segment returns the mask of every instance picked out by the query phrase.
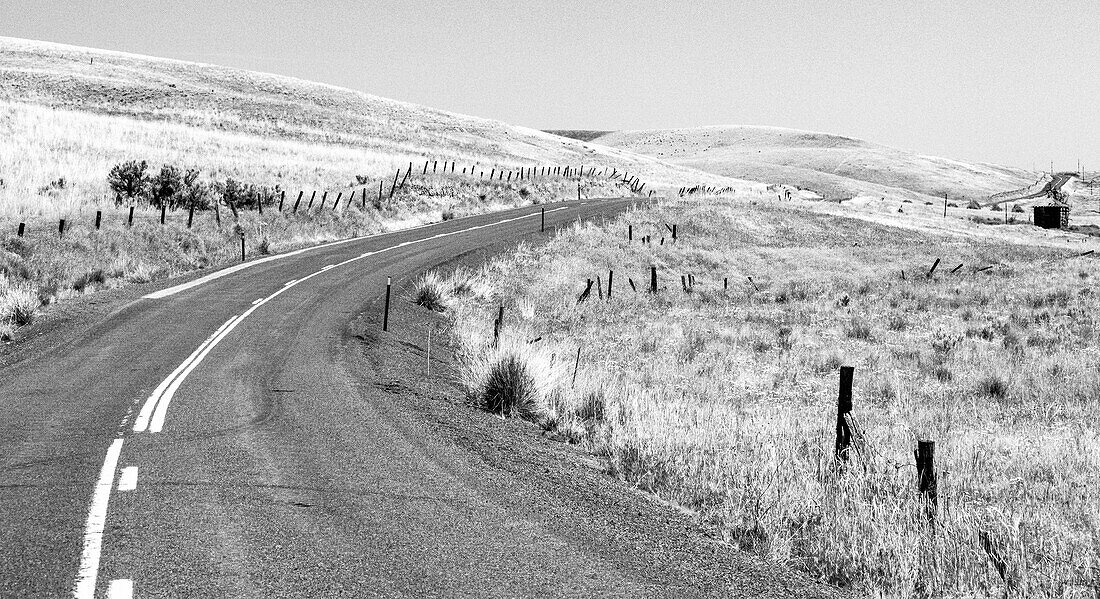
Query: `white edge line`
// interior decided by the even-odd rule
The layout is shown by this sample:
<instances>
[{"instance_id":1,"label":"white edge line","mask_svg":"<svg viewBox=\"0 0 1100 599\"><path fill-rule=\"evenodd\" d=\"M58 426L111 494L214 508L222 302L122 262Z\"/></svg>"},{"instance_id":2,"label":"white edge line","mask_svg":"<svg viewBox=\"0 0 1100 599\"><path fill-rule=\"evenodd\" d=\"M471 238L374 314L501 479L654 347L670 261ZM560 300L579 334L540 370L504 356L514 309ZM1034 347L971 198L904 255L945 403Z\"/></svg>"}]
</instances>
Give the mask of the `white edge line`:
<instances>
[{"instance_id":1,"label":"white edge line","mask_svg":"<svg viewBox=\"0 0 1100 599\"><path fill-rule=\"evenodd\" d=\"M116 438L108 448L93 494L85 529L80 564L72 595L76 599L94 599L102 545L102 539L107 513L107 509L116 469L123 442L123 438Z\"/></svg>"},{"instance_id":2,"label":"white edge line","mask_svg":"<svg viewBox=\"0 0 1100 599\"><path fill-rule=\"evenodd\" d=\"M364 239L380 237L393 234L406 233L427 227L435 226L442 223L426 223L426 224L398 231L389 232L374 236L362 236L299 249L238 264L209 274L191 281L144 295L141 299L161 299L254 266L268 262L294 256L303 253L344 244ZM537 212L531 214L504 220L443 234L441 236L446 236L510 222L526 218L531 218L541 214ZM569 205L545 211L548 213L570 209ZM418 243L427 239L404 243Z\"/></svg>"}]
</instances>

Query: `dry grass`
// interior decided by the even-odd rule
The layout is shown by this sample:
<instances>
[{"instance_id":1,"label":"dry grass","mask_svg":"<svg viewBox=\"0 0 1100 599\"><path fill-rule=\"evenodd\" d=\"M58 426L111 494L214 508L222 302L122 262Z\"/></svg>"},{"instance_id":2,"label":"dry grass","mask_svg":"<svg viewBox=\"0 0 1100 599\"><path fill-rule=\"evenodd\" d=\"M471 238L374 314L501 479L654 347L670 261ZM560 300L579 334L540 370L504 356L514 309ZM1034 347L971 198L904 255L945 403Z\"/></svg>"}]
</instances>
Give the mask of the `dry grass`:
<instances>
[{"instance_id":1,"label":"dry grass","mask_svg":"<svg viewBox=\"0 0 1100 599\"><path fill-rule=\"evenodd\" d=\"M521 359L543 355L550 369L531 418L605 457L609 472L631 484L688 508L729 542L832 583L884 597L946 596L1094 597L1100 561L1100 343L1093 283L1100 271L1090 258L1071 259L1063 252L992 242L973 243L782 206L752 196L669 204L603 224L577 224L540 249L524 248L472 275L484 293L447 297L467 359L470 396L478 398L499 350L488 350L496 304L504 303L508 317L501 343ZM852 467L838 472L832 457L838 366L856 366L855 418L862 432ZM940 501L932 526L916 493L913 452L918 439L936 440ZM575 302L584 282L615 269L613 300ZM661 247L626 243L626 226L633 223L636 238L678 222L681 241ZM656 295L630 291L628 277L643 290L650 263L659 266L663 291ZM936 257L965 268L923 277ZM691 272L696 280L693 292L682 292L678 276ZM573 387L572 364L578 345L582 348L581 369Z\"/></svg>"}]
</instances>

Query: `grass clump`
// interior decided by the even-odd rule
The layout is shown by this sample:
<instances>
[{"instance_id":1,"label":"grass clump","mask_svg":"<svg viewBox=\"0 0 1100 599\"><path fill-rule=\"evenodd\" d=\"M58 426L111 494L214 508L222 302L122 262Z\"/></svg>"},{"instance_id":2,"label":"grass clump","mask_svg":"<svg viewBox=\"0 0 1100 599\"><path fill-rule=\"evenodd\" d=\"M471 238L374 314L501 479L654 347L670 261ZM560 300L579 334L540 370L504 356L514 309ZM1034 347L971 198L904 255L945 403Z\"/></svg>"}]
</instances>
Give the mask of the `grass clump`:
<instances>
[{"instance_id":1,"label":"grass clump","mask_svg":"<svg viewBox=\"0 0 1100 599\"><path fill-rule=\"evenodd\" d=\"M446 310L445 298L446 292L444 281L435 272L429 272L416 281L411 292L411 300L416 304L433 311L442 312Z\"/></svg>"}]
</instances>

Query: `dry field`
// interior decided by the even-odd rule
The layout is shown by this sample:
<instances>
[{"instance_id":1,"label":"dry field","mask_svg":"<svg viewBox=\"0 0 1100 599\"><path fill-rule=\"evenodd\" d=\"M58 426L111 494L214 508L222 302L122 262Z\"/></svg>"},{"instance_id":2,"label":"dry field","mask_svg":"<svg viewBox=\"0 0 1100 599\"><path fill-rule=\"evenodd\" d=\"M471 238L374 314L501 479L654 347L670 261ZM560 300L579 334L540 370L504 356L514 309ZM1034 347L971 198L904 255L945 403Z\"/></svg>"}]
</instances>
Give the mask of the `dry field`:
<instances>
[{"instance_id":1,"label":"dry field","mask_svg":"<svg viewBox=\"0 0 1100 599\"><path fill-rule=\"evenodd\" d=\"M690 511L729 542L835 584L881 597L1095 597L1100 584L1100 326L1094 285L1100 273L1095 256L988 237L979 240L816 212L799 203L776 203L768 193L750 192L737 197L670 201L603 223L576 223L543 247L522 249L475 272L440 273L427 277L413 296L428 304L435 298L451 314L472 402L525 417L602 458L608 473ZM833 456L839 366L855 366L855 418L862 433L849 468L837 468ZM931 524L917 492L914 451L918 440L935 440L940 501ZM615 270L611 299L592 294L577 304L586 279L600 277L605 295L609 270ZM656 296L644 292L650 265L658 266L661 290ZM492 348L497 305L505 306L501 340ZM679 241L671 245L665 224L678 224ZM696 281L690 293L681 286L681 274ZM932 277L925 276L936 258L943 259ZM627 243L627 225L633 225L635 242ZM636 241L653 234L652 246Z\"/></svg>"}]
</instances>

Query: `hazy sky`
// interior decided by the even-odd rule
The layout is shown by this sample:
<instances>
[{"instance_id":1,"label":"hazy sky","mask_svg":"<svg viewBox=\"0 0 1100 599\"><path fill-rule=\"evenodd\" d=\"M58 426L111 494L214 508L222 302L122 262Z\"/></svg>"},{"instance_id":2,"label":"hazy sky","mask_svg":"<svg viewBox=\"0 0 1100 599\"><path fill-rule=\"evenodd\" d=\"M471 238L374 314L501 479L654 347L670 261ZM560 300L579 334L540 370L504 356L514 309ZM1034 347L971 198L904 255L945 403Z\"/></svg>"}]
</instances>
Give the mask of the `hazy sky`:
<instances>
[{"instance_id":1,"label":"hazy sky","mask_svg":"<svg viewBox=\"0 0 1100 599\"><path fill-rule=\"evenodd\" d=\"M356 2L348 0L277 1L141 0L0 0L0 34L213 63L296 76L450 110L538 128L636 129L724 124L766 124L843 134L930 154L1040 168L1075 169L1079 157L1089 171L1100 167L1100 76L1100 1L1060 2L941 0L686 2L655 1L549 2L447 0Z\"/></svg>"}]
</instances>

